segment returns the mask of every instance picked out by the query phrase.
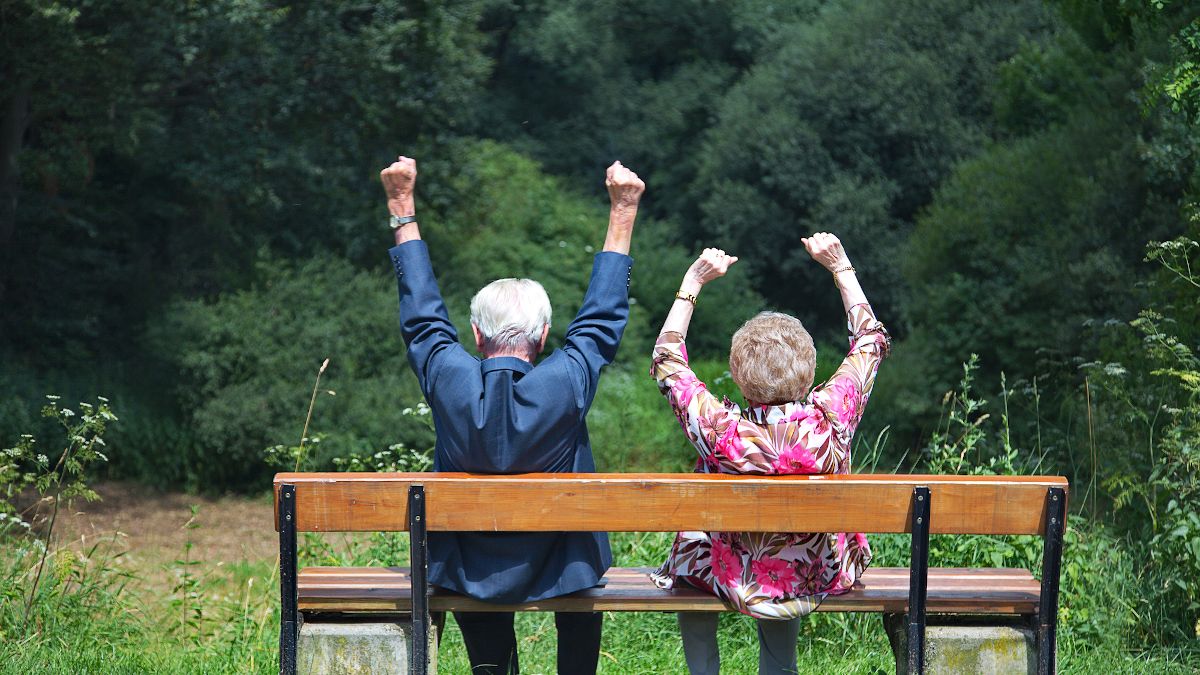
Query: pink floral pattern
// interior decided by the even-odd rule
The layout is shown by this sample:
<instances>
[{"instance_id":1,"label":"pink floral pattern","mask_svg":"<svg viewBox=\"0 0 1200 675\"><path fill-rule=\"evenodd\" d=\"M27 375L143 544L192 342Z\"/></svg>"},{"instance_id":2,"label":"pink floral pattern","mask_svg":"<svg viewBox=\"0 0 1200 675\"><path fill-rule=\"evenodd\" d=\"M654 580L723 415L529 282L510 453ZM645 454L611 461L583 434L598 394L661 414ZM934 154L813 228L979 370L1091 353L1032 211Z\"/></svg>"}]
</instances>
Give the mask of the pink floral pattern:
<instances>
[{"instance_id":1,"label":"pink floral pattern","mask_svg":"<svg viewBox=\"0 0 1200 675\"><path fill-rule=\"evenodd\" d=\"M806 447L801 442L780 453L774 465L777 474L814 474L819 473L819 468L814 454Z\"/></svg>"},{"instance_id":2,"label":"pink floral pattern","mask_svg":"<svg viewBox=\"0 0 1200 675\"><path fill-rule=\"evenodd\" d=\"M710 563L715 578L722 583L727 585L739 583L743 572L743 566L740 557L735 554L731 548L723 542L714 542L709 551L710 555Z\"/></svg>"},{"instance_id":3,"label":"pink floral pattern","mask_svg":"<svg viewBox=\"0 0 1200 675\"><path fill-rule=\"evenodd\" d=\"M730 401L716 399L689 369L683 337L676 333L662 333L655 348L651 372L699 455L696 472L748 474L834 474L850 472L850 444L871 392L879 365L890 349L890 337L867 303L849 308L850 351L829 381L813 389L804 400L777 406L752 406L744 411ZM871 553L866 537L860 533L750 533L679 532L668 559L652 577L659 586L670 589L679 578L715 594L736 610L760 618L788 619L812 612L828 594L847 592L870 563Z\"/></svg>"},{"instance_id":4,"label":"pink floral pattern","mask_svg":"<svg viewBox=\"0 0 1200 675\"><path fill-rule=\"evenodd\" d=\"M751 566L755 579L763 594L774 599L781 598L793 593L798 579L795 567L784 560L772 558L762 558L752 561Z\"/></svg>"}]
</instances>

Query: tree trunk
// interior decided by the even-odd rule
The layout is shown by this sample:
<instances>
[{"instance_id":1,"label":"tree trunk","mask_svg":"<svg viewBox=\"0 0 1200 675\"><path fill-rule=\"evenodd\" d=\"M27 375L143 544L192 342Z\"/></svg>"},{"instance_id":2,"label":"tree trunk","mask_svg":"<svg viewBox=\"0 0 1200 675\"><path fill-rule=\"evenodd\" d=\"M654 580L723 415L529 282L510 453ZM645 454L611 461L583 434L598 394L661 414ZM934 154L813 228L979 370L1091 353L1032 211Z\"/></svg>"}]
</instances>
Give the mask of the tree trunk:
<instances>
[{"instance_id":1,"label":"tree trunk","mask_svg":"<svg viewBox=\"0 0 1200 675\"><path fill-rule=\"evenodd\" d=\"M15 231L15 219L19 188L19 173L17 158L22 146L29 119L30 87L27 83L18 88L8 101L0 127L0 250L6 249L11 242Z\"/></svg>"}]
</instances>

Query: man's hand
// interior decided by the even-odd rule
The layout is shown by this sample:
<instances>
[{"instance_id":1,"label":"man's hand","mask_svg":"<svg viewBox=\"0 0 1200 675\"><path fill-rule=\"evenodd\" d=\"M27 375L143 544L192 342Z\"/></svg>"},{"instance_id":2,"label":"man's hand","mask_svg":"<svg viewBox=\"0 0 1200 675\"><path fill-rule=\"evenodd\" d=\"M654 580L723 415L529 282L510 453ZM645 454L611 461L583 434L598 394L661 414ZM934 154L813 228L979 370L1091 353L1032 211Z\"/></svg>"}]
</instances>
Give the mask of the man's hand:
<instances>
[{"instance_id":1,"label":"man's hand","mask_svg":"<svg viewBox=\"0 0 1200 675\"><path fill-rule=\"evenodd\" d=\"M841 269L850 267L850 262L838 237L830 233L818 232L807 238L802 238L802 242L810 255L814 260L831 272Z\"/></svg>"},{"instance_id":2,"label":"man's hand","mask_svg":"<svg viewBox=\"0 0 1200 675\"><path fill-rule=\"evenodd\" d=\"M417 173L416 160L401 155L397 161L381 171L381 178L391 212L395 215L401 216L412 215L414 211L413 197Z\"/></svg>"},{"instance_id":3,"label":"man's hand","mask_svg":"<svg viewBox=\"0 0 1200 675\"><path fill-rule=\"evenodd\" d=\"M623 166L620 162L616 161L607 169L605 184L610 195L611 204L613 208L636 208L645 189L645 184L634 172Z\"/></svg>"},{"instance_id":4,"label":"man's hand","mask_svg":"<svg viewBox=\"0 0 1200 675\"><path fill-rule=\"evenodd\" d=\"M681 289L694 295L707 283L725 275L729 268L738 261L738 257L728 255L722 250L714 248L706 248L689 268L685 275Z\"/></svg>"},{"instance_id":5,"label":"man's hand","mask_svg":"<svg viewBox=\"0 0 1200 675\"><path fill-rule=\"evenodd\" d=\"M624 167L618 160L607 169L605 184L610 195L611 205L608 230L604 250L629 255L632 233L640 199L645 189L645 184L634 172Z\"/></svg>"},{"instance_id":6,"label":"man's hand","mask_svg":"<svg viewBox=\"0 0 1200 675\"><path fill-rule=\"evenodd\" d=\"M381 179L387 198L388 210L394 216L403 217L415 215L415 207L414 192L417 173L416 160L400 155L397 161L381 171ZM421 238L417 222L410 222L393 230L396 245Z\"/></svg>"}]
</instances>

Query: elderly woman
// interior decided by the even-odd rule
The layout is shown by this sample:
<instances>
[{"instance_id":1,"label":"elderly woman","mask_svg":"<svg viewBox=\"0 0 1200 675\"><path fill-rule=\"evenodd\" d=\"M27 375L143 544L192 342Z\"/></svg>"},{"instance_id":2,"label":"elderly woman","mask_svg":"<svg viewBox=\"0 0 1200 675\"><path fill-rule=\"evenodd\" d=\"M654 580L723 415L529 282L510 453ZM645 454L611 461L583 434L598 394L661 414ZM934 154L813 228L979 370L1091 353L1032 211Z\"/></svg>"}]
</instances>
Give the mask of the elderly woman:
<instances>
[{"instance_id":1,"label":"elderly woman","mask_svg":"<svg viewBox=\"0 0 1200 675\"><path fill-rule=\"evenodd\" d=\"M816 355L812 339L799 320L785 314L764 311L744 324L733 336L729 360L730 374L747 401L746 410L710 394L689 368L684 342L697 297L705 284L724 275L737 258L716 249L706 249L687 272L655 346L652 373L699 455L696 472L769 475L782 474L836 474L849 473L851 441L872 388L879 364L889 350L889 335L874 315L837 236L820 232L802 241L811 257L833 274L849 319L850 351L830 380L812 389ZM826 595L847 592L868 565L872 554L863 534L680 532L668 559L654 577L657 584L668 589L680 580L714 594L734 608L757 619L760 648L759 673L795 673L797 668L796 644L800 618L814 610ZM717 614L681 612L678 616L689 672L718 674Z\"/></svg>"}]
</instances>

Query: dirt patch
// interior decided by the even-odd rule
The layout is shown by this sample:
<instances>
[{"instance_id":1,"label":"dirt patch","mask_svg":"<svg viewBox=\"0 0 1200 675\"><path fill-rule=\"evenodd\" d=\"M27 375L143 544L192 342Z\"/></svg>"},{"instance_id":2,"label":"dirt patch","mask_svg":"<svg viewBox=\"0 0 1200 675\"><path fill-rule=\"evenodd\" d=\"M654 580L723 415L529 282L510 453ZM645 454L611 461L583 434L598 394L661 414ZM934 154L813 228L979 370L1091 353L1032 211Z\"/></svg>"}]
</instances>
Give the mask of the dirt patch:
<instances>
[{"instance_id":1,"label":"dirt patch","mask_svg":"<svg viewBox=\"0 0 1200 675\"><path fill-rule=\"evenodd\" d=\"M278 542L273 525L273 507L268 495L261 498L227 497L214 498L176 493L159 492L137 484L121 482L108 482L93 486L103 499L92 503L76 500L70 507L61 509L56 527L56 537L61 545L90 547L95 542L116 537L127 561L134 567L146 571L181 558L189 538L193 543L191 559L211 563L273 560L277 553ZM199 508L193 517L193 504Z\"/></svg>"}]
</instances>

